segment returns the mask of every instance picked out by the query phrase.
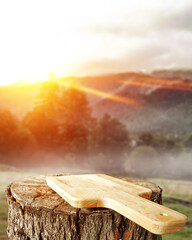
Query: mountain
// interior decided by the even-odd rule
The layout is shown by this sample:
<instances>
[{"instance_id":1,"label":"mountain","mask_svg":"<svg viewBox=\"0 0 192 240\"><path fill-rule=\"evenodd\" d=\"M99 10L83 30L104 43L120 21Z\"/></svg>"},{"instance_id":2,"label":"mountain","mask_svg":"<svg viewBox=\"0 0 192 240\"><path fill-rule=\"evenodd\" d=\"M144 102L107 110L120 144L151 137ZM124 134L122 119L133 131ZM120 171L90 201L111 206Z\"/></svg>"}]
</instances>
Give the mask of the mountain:
<instances>
[{"instance_id":1,"label":"mountain","mask_svg":"<svg viewBox=\"0 0 192 240\"><path fill-rule=\"evenodd\" d=\"M121 120L131 132L139 133L142 132L159 132L177 134L184 134L192 131L192 82L184 80L178 79L173 80L156 78L150 76L138 75L138 74L128 79L113 93L124 98L135 100L139 105L123 104L122 102L112 101L106 98L99 101L97 103L94 107L94 115L101 117L104 113L108 113L113 116Z\"/></svg>"},{"instance_id":2,"label":"mountain","mask_svg":"<svg viewBox=\"0 0 192 240\"><path fill-rule=\"evenodd\" d=\"M176 79L174 78L185 80L192 80L192 70L156 70L152 72L152 76L157 77L163 78Z\"/></svg>"},{"instance_id":3,"label":"mountain","mask_svg":"<svg viewBox=\"0 0 192 240\"><path fill-rule=\"evenodd\" d=\"M105 112L121 120L127 127L130 132L140 133L143 132L159 132L175 134L184 134L192 132L192 78L188 72L188 79L181 77L167 78L158 76L153 73L151 75L147 75L140 73L124 73L99 76L75 77L63 77L55 80L61 85L74 85L81 90L86 92L88 98L93 109L93 115L97 117L102 117ZM9 86L5 87L0 87L0 108L5 108L9 109L21 119L27 112L32 110L36 100L36 97L40 91L41 83L36 83L34 84Z\"/></svg>"}]
</instances>

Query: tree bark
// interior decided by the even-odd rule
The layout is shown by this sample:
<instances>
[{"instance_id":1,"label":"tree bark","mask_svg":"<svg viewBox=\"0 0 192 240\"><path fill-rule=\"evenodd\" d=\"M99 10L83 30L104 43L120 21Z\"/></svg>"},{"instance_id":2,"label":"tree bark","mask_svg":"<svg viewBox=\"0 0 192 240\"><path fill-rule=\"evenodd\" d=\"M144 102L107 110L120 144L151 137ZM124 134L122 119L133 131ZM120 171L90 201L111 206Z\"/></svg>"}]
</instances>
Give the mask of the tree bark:
<instances>
[{"instance_id":1,"label":"tree bark","mask_svg":"<svg viewBox=\"0 0 192 240\"><path fill-rule=\"evenodd\" d=\"M30 177L11 183L8 187L6 191L9 208L8 213L8 227L7 231L9 239L22 240L161 240L161 237L151 233L114 211L106 208L88 209L77 209L71 206L50 188L46 185L45 176L38 176L36 177ZM152 189L151 201L161 204L161 189L154 184L146 181L137 179L123 178L123 180L129 181L142 186Z\"/></svg>"}]
</instances>

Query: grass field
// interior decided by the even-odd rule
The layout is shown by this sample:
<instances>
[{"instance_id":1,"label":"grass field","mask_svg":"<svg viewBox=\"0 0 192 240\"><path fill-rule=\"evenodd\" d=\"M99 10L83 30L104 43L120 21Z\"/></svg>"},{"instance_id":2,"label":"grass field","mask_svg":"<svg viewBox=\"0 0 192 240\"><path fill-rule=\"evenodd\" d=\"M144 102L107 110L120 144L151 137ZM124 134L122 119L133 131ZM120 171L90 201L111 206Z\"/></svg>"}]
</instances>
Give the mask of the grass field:
<instances>
[{"instance_id":1,"label":"grass field","mask_svg":"<svg viewBox=\"0 0 192 240\"><path fill-rule=\"evenodd\" d=\"M0 198L0 239L7 239L6 233L7 223L7 216L8 208L6 200L5 195L1 193Z\"/></svg>"},{"instance_id":2,"label":"grass field","mask_svg":"<svg viewBox=\"0 0 192 240\"><path fill-rule=\"evenodd\" d=\"M191 240L192 238L192 181L171 180L163 179L150 179L150 181L155 183L160 186L163 190L163 205L175 210L184 214L188 217L188 220L186 226L180 232L169 234L163 236L163 240ZM171 198L173 197L174 199Z\"/></svg>"},{"instance_id":3,"label":"grass field","mask_svg":"<svg viewBox=\"0 0 192 240\"><path fill-rule=\"evenodd\" d=\"M192 238L192 204L190 205L181 204L181 203L175 200L171 200L168 198L163 198L164 203L162 204L168 207L184 214L188 217L188 221L186 227L184 227L182 231L175 233L170 234L163 236L163 240L191 240Z\"/></svg>"},{"instance_id":4,"label":"grass field","mask_svg":"<svg viewBox=\"0 0 192 240\"><path fill-rule=\"evenodd\" d=\"M187 215L188 219L186 226L182 231L175 233L170 234L163 236L163 240L192 240L192 182L188 181L167 180L165 179L149 179L149 181L153 182L160 186L164 189L163 194L163 205L173 209ZM2 171L4 172L0 172L0 178L2 179L0 187L0 240L8 239L6 234L7 222L7 214L8 210L5 193L5 189L8 184L15 179L23 177L29 175L34 175L33 170L31 173L10 171L12 172ZM175 196L175 199L170 198ZM187 200L186 201L181 200Z\"/></svg>"}]
</instances>

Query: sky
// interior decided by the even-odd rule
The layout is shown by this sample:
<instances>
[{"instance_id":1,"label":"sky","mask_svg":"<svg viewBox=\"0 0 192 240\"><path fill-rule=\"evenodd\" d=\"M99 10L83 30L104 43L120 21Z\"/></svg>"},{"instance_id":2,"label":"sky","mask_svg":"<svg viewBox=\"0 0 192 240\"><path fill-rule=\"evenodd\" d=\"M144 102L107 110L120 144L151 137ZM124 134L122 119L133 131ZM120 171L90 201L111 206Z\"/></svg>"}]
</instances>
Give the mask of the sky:
<instances>
[{"instance_id":1,"label":"sky","mask_svg":"<svg viewBox=\"0 0 192 240\"><path fill-rule=\"evenodd\" d=\"M54 72L57 77L72 75L80 76L89 75L98 75L110 73L133 71L151 71L157 69L191 69L192 57L192 0L160 0L156 1L152 0L56 0L7 0L5 1L0 1L0 84L7 84L19 81L38 81L47 79L50 73Z\"/></svg>"}]
</instances>

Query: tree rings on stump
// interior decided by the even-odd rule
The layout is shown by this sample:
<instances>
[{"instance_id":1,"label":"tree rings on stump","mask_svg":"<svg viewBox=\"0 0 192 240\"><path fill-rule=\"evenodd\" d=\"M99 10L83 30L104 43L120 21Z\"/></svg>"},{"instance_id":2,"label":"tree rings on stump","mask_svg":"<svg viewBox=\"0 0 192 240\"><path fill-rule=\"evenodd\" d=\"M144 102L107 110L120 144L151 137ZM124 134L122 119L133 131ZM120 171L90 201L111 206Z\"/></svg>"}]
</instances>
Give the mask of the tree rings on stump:
<instances>
[{"instance_id":1,"label":"tree rings on stump","mask_svg":"<svg viewBox=\"0 0 192 240\"><path fill-rule=\"evenodd\" d=\"M25 178L14 182L9 185L6 191L9 209L8 212L8 227L7 231L9 239L22 240L161 240L161 236L156 235L149 232L113 210L104 208L80 209L75 208L70 205L49 187L46 183L45 178L48 177L44 175ZM161 203L161 189L156 185L143 180L127 178L123 178L121 179L152 189L151 201L158 203Z\"/></svg>"}]
</instances>

